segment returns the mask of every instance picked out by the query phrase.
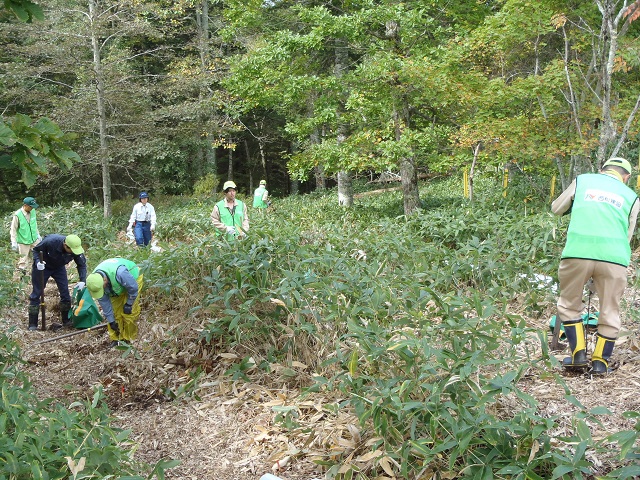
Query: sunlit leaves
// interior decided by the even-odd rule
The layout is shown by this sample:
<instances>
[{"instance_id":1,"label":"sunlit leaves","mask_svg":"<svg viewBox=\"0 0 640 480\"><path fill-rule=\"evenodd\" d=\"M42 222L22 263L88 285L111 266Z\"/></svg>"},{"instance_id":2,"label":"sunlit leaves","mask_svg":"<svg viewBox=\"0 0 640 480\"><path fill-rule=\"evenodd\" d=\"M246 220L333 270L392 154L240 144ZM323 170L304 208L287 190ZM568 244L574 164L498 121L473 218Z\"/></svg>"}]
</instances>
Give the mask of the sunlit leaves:
<instances>
[{"instance_id":1,"label":"sunlit leaves","mask_svg":"<svg viewBox=\"0 0 640 480\"><path fill-rule=\"evenodd\" d=\"M22 172L22 181L28 188L34 184L38 175L46 174L48 170L48 161L67 168L71 167L73 163L81 160L77 154L66 147L66 142L72 137L63 133L58 126L45 117L33 122L29 116L18 114L7 123L0 121L0 143L6 147L10 147L9 153L5 153L0 162L0 168L19 168Z\"/></svg>"}]
</instances>

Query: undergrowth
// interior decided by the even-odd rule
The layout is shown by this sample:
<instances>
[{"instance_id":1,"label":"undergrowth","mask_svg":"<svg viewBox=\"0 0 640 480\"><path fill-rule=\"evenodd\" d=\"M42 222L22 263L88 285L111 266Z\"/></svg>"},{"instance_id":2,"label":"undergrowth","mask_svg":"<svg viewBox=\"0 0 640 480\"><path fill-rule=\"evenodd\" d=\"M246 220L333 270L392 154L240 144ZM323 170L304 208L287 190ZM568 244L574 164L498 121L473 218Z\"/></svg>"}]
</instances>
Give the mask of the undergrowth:
<instances>
[{"instance_id":1,"label":"undergrowth","mask_svg":"<svg viewBox=\"0 0 640 480\"><path fill-rule=\"evenodd\" d=\"M546 333L528 327L520 314L539 317L555 300L554 285L567 219L550 215L547 200L525 191L503 198L498 181L477 178L474 203L460 197L463 189L455 178L434 182L421 187L422 209L407 219L402 213L402 196L396 191L359 197L351 210L336 206L335 192L277 199L269 212L250 211L249 238L230 244L213 235L209 215L217 198L183 199L158 211L157 239L162 253L136 248L121 240L129 209L122 207L116 220L102 220L98 210L89 206L43 215L55 229L77 232L87 243L90 268L106 257L120 255L139 262L145 274L145 307L171 310L174 305L190 304L188 325L196 319L201 331L201 350L234 351L238 358L226 372L231 378L248 380L257 371L268 373L283 364L285 377L305 394L330 393L339 401L324 407L329 411L350 411L357 415L371 461L358 463L349 454L320 459L328 478L367 480L384 474L408 479L431 478L587 479L602 473L588 460L590 451L605 454L619 467L597 478L624 479L640 475L640 468L631 462L639 458L637 412L625 412L637 428L595 439L588 425L596 425L606 409L587 410L566 390L567 400L578 409L570 433L557 437L560 417L543 417L536 399L519 388L525 376L540 373L563 385L546 348ZM277 417L289 428L298 429L293 409ZM196 378L187 386L171 393L172 398L196 393ZM314 375L301 379L291 367L303 363ZM515 299L523 307L519 313L509 310ZM181 331L178 318L174 335Z\"/></svg>"},{"instance_id":2,"label":"undergrowth","mask_svg":"<svg viewBox=\"0 0 640 480\"><path fill-rule=\"evenodd\" d=\"M101 390L97 389L91 400L75 402L66 407L53 399L40 400L36 397L28 378L20 370L21 354L15 343L4 334L0 336L0 388L2 393L0 402L0 479L41 479L128 478L132 480L163 479L165 470L177 465L175 461L161 461L154 466L135 461L133 457L136 445L128 438L131 432L112 426L110 413L104 402Z\"/></svg>"}]
</instances>

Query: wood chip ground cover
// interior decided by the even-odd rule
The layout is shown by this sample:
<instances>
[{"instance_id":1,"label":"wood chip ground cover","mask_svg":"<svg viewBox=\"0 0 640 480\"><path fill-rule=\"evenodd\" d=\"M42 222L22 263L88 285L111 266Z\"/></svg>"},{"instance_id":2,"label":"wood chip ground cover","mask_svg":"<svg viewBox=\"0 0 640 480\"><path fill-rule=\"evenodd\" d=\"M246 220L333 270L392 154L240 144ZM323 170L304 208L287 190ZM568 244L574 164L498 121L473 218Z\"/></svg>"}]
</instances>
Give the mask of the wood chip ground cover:
<instances>
[{"instance_id":1,"label":"wood chip ground cover","mask_svg":"<svg viewBox=\"0 0 640 480\"><path fill-rule=\"evenodd\" d=\"M242 480L257 479L265 473L274 473L287 480L310 480L324 476L314 460L347 457L362 466L378 460L385 471L392 472L391 464L370 448L370 439L359 428L355 417L346 412L334 414L322 407L337 400L320 394L299 399L298 382L291 382L291 368L286 375L252 375L252 382L230 380L222 374L234 360L236 352L205 352L197 336L197 321L182 330L180 341L166 341L175 337L176 318L187 318L186 311L158 312L143 308L139 336L135 343L137 357L109 347L109 339L105 332L89 333L41 345L34 343L61 334L52 332L26 332L26 307L4 311L0 322L4 330L14 327L13 337L21 344L26 364L25 368L41 398L52 397L68 403L77 398L91 398L94 386L101 384L118 426L133 430L132 438L139 443L135 457L149 463L168 458L178 459L183 463L166 474L169 479L217 479ZM599 438L615 431L633 428L633 422L621 416L624 411L640 410L640 343L637 324L626 322L625 336L619 343L614 354L618 368L614 374L601 378L560 373L576 398L588 408L605 405L613 414L600 417L601 425L590 424L593 437ZM520 388L540 401L542 416L562 415L565 421L555 434L560 436L569 432L575 408L564 401L564 390L552 377L533 370L521 380ZM198 397L169 401L167 389L176 391L190 380L190 373L197 364L208 373L199 379ZM274 406L295 408L299 427L289 432L275 421ZM546 331L553 306L551 301L540 317L527 319L530 326ZM49 324L57 317L57 291L49 284L47 291ZM612 468L611 458L589 457L598 470L605 472ZM624 304L626 309L634 308L640 296L635 290L627 289ZM292 365L293 370L306 378L305 364ZM512 313L525 314L516 300L512 306ZM28 286L25 282L21 304L27 305ZM510 407L506 398L503 408Z\"/></svg>"}]
</instances>

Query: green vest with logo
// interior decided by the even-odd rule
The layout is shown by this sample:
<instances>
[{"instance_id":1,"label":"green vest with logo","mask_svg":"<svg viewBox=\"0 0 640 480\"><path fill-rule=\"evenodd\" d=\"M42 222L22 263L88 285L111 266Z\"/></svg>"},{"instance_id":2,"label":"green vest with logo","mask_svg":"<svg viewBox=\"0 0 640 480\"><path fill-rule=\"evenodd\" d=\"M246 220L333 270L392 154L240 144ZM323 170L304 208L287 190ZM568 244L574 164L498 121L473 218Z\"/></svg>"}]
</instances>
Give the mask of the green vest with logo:
<instances>
[{"instance_id":1,"label":"green vest with logo","mask_svg":"<svg viewBox=\"0 0 640 480\"><path fill-rule=\"evenodd\" d=\"M28 222L23 210L19 209L13 214L18 217L19 225L16 234L16 239L17 243L22 244L29 245L35 242L38 236L36 213L35 209L32 209L30 213L30 218Z\"/></svg>"},{"instance_id":2,"label":"green vest with logo","mask_svg":"<svg viewBox=\"0 0 640 480\"><path fill-rule=\"evenodd\" d=\"M221 222L227 226L235 226L238 233L240 233L244 217L244 203L241 201L236 199L236 205L232 215L231 211L226 206L225 200L224 199L217 203L217 204L220 215ZM230 234L225 235L229 241L235 240L235 236ZM216 233L220 235L224 234L222 232L216 229Z\"/></svg>"},{"instance_id":3,"label":"green vest with logo","mask_svg":"<svg viewBox=\"0 0 640 480\"><path fill-rule=\"evenodd\" d=\"M621 265L627 267L630 261L631 250L628 238L629 216L637 197L636 193L619 180L603 174L584 174L578 176L576 180L576 190L571 212L571 219L569 225L566 244L562 254L562 258L577 258L603 261Z\"/></svg>"},{"instance_id":4,"label":"green vest with logo","mask_svg":"<svg viewBox=\"0 0 640 480\"><path fill-rule=\"evenodd\" d=\"M112 296L119 296L125 290L123 286L118 283L116 279L116 272L120 266L125 266L133 277L136 279L139 277L139 267L132 261L122 258L112 258L102 262L94 269L94 273L99 270L105 273L111 285Z\"/></svg>"},{"instance_id":5,"label":"green vest with logo","mask_svg":"<svg viewBox=\"0 0 640 480\"><path fill-rule=\"evenodd\" d=\"M263 196L267 189L263 186L261 186L255 190L254 193L253 207L260 208L267 208L267 203L263 201Z\"/></svg>"}]
</instances>

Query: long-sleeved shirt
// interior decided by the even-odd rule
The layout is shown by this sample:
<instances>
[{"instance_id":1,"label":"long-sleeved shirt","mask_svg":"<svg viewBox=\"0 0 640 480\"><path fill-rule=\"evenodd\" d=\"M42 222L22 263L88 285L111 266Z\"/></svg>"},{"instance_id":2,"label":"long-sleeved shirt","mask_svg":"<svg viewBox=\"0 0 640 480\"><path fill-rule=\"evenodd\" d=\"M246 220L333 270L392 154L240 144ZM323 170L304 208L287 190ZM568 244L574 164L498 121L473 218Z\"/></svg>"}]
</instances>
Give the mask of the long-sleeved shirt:
<instances>
[{"instance_id":1,"label":"long-sleeved shirt","mask_svg":"<svg viewBox=\"0 0 640 480\"><path fill-rule=\"evenodd\" d=\"M72 253L67 253L64 247L64 242L67 236L56 234L51 234L45 236L33 249L33 256L34 264L43 260L46 264L46 268L53 270L59 268L64 267L73 260L76 265L80 281L85 283L87 275L87 264L84 254L77 255Z\"/></svg>"},{"instance_id":2,"label":"long-sleeved shirt","mask_svg":"<svg viewBox=\"0 0 640 480\"><path fill-rule=\"evenodd\" d=\"M220 212L217 204L216 203L211 214L211 219L214 227L222 233L226 234L227 226L221 220ZM242 232L237 232L243 236L245 232L249 230L249 226L248 211L247 206L245 202L243 202L244 207L243 208ZM233 209L233 207L237 205L236 201L232 204L225 203L228 208Z\"/></svg>"},{"instance_id":3,"label":"long-sleeved shirt","mask_svg":"<svg viewBox=\"0 0 640 480\"><path fill-rule=\"evenodd\" d=\"M554 214L558 215L562 215L569 212L573 204L573 202L575 197L577 182L575 178L567 189L566 189L552 202L551 209ZM637 199L634 203L629 218L629 223L627 235L630 242L635 230L638 214L640 211L640 201Z\"/></svg>"},{"instance_id":4,"label":"long-sleeved shirt","mask_svg":"<svg viewBox=\"0 0 640 480\"><path fill-rule=\"evenodd\" d=\"M121 265L116 271L116 281L126 290L128 297L126 303L132 305L138 295L138 285L137 281L125 266ZM107 284L104 288L104 294L98 301L108 322L115 322L115 317L110 297L114 295L110 281L107 279Z\"/></svg>"},{"instance_id":5,"label":"long-sleeved shirt","mask_svg":"<svg viewBox=\"0 0 640 480\"><path fill-rule=\"evenodd\" d=\"M20 222L19 216L15 213L12 218L10 229L10 236L11 244L18 243L17 238L17 234ZM31 213L26 211L23 206L21 209L16 212L17 213L21 210L25 217L28 223L30 221L30 217ZM36 237L40 237L39 232L36 232Z\"/></svg>"},{"instance_id":6,"label":"long-sleeved shirt","mask_svg":"<svg viewBox=\"0 0 640 480\"><path fill-rule=\"evenodd\" d=\"M133 225L134 222L141 222L146 221L151 222L150 228L155 230L156 220L156 215L154 207L149 203L143 204L142 202L138 202L133 208L129 221L129 225Z\"/></svg>"}]
</instances>

